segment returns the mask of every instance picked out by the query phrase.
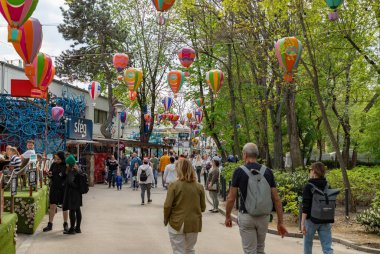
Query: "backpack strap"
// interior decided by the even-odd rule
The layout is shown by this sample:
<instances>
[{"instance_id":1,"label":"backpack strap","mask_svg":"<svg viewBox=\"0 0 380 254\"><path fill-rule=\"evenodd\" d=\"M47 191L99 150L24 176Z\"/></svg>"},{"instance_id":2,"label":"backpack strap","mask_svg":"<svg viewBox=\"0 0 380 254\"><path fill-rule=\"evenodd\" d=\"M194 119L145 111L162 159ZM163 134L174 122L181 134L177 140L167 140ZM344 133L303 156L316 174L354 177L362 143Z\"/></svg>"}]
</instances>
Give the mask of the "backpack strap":
<instances>
[{"instance_id":1,"label":"backpack strap","mask_svg":"<svg viewBox=\"0 0 380 254\"><path fill-rule=\"evenodd\" d=\"M308 186L309 185L312 187L311 191L313 195L316 190L318 192L322 195L326 194L325 193L325 191L323 191L317 187L317 186L312 183L308 182ZM326 185L325 190L328 189L328 185Z\"/></svg>"},{"instance_id":2,"label":"backpack strap","mask_svg":"<svg viewBox=\"0 0 380 254\"><path fill-rule=\"evenodd\" d=\"M260 172L255 169L250 170L244 165L240 166L241 169L243 169L243 171L247 174L249 178L253 177L252 172L254 171L258 173L258 174L262 174Z\"/></svg>"},{"instance_id":3,"label":"backpack strap","mask_svg":"<svg viewBox=\"0 0 380 254\"><path fill-rule=\"evenodd\" d=\"M265 165L262 165L259 172L260 172L260 173L263 177L265 173L267 168Z\"/></svg>"}]
</instances>

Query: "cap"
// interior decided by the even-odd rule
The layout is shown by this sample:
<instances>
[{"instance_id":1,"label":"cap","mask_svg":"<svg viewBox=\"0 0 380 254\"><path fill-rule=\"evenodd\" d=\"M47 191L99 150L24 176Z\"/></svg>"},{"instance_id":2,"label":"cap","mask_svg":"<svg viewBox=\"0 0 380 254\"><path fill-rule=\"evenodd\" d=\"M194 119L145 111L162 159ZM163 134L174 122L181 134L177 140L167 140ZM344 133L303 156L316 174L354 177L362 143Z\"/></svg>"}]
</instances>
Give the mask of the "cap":
<instances>
[{"instance_id":1,"label":"cap","mask_svg":"<svg viewBox=\"0 0 380 254\"><path fill-rule=\"evenodd\" d=\"M217 156L215 156L211 159L214 161L219 161L220 163L221 159L221 158Z\"/></svg>"}]
</instances>

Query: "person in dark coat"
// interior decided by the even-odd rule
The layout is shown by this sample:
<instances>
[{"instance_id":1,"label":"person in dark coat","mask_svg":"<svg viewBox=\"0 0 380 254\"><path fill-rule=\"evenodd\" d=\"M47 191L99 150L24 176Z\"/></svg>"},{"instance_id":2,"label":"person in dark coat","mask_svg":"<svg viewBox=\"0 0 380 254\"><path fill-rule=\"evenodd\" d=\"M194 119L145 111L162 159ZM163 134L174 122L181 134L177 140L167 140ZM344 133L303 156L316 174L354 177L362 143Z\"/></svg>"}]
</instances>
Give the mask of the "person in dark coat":
<instances>
[{"instance_id":1,"label":"person in dark coat","mask_svg":"<svg viewBox=\"0 0 380 254\"><path fill-rule=\"evenodd\" d=\"M67 174L65 183L65 187L63 207L64 210L70 210L69 214L70 220L70 229L64 234L70 234L81 233L81 228L80 228L82 217L81 211L80 207L82 206L82 195L80 191L79 167L77 167L75 158L73 155L69 155L66 159L67 169Z\"/></svg>"},{"instance_id":2,"label":"person in dark coat","mask_svg":"<svg viewBox=\"0 0 380 254\"><path fill-rule=\"evenodd\" d=\"M51 231L53 226L53 220L56 212L57 206L63 204L63 199L65 187L64 185L66 176L66 169L65 156L64 152L61 151L54 155L54 161L51 166L48 172L48 177L50 178L49 201L50 205L49 210L49 221L47 226L43 230L44 232ZM68 210L63 210L63 215L64 223L63 225L64 231L68 231Z\"/></svg>"}]
</instances>

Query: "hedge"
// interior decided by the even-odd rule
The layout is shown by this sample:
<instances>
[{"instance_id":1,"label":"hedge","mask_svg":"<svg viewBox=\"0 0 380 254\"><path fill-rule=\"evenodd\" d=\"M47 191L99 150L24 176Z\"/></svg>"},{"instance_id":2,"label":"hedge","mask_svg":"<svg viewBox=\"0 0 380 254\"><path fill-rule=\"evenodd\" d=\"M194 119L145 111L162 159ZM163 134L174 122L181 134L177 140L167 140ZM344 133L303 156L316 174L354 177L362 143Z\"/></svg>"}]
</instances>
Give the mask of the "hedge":
<instances>
[{"instance_id":1,"label":"hedge","mask_svg":"<svg viewBox=\"0 0 380 254\"><path fill-rule=\"evenodd\" d=\"M29 197L29 191L19 191L15 198L15 212L18 216L17 231L18 233L33 234L36 230L42 220L48 209L48 190L47 186L43 186L43 188L40 188L37 192L33 192L32 197ZM5 204L4 210L10 212L10 193L6 192L4 196Z\"/></svg>"},{"instance_id":2,"label":"hedge","mask_svg":"<svg viewBox=\"0 0 380 254\"><path fill-rule=\"evenodd\" d=\"M15 232L17 220L17 216L16 214L4 213L2 219L2 224L0 224L0 254L15 254L16 252Z\"/></svg>"}]
</instances>

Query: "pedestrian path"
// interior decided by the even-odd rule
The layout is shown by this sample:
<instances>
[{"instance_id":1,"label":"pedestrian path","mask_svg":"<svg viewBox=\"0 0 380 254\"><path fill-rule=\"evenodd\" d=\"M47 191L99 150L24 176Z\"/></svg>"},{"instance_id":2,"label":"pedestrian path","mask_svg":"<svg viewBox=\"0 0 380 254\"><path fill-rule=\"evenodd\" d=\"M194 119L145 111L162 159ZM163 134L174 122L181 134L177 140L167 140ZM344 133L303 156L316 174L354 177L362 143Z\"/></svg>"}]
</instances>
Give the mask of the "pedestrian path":
<instances>
[{"instance_id":1,"label":"pedestrian path","mask_svg":"<svg viewBox=\"0 0 380 254\"><path fill-rule=\"evenodd\" d=\"M163 208L166 192L163 188L152 189L152 204L141 206L140 191L133 191L125 185L121 192L104 185L95 185L84 197L84 206L82 210L83 217L82 228L82 234L72 235L63 235L62 230L62 215L59 210L54 222L53 231L46 233L41 232L48 220L47 215L35 235L24 241L16 252L20 254L90 254L105 254L146 253L171 254L171 249L167 229L163 224ZM242 253L239 232L236 224L231 228L225 228L223 215L205 212L203 218L203 232L198 235L198 241L196 245L196 253L203 254L237 254ZM286 238L282 239L278 236L268 234L266 244L266 254L302 254L302 239ZM334 244L335 254L359 254L360 252L348 249L342 245ZM320 245L316 241L314 254L321 254ZM207 211L212 208L208 206Z\"/></svg>"}]
</instances>

